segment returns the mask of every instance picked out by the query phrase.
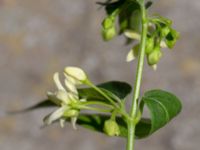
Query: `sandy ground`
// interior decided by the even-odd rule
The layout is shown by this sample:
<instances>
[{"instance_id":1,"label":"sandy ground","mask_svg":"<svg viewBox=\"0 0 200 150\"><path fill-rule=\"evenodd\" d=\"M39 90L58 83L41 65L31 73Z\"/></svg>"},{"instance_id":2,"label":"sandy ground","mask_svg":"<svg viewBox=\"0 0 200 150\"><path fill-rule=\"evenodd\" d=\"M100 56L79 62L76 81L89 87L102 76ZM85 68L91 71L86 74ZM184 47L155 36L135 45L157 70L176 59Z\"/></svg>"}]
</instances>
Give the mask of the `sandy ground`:
<instances>
[{"instance_id":1,"label":"sandy ground","mask_svg":"<svg viewBox=\"0 0 200 150\"><path fill-rule=\"evenodd\" d=\"M125 139L115 138L109 138L103 135L91 132L81 128L75 133L69 124L62 130L57 124L41 130L42 118L51 110L43 110L16 116L5 116L4 111L24 108L37 102L45 98L45 92L53 88L52 75L55 71L61 71L65 66L72 65L79 66L85 69L90 76L91 80L97 83L107 80L120 80L130 82L134 82L135 63L125 63L125 57L130 47L123 46L123 37L117 38L109 43L103 42L100 36L100 23L103 18L104 14L103 10L99 10L94 1L72 0L43 0L39 1L33 0L0 0L0 109L0 150L109 150L124 150ZM199 17L200 11L200 4L199 0L170 0L166 1L155 1L155 5L150 12L158 12L174 20L174 27L181 32L181 37L173 51L165 50L165 56L159 64L157 72L155 72L146 65L142 87L142 91L152 88L160 88L172 91L178 95L182 100L183 104L183 110L181 114L169 124L151 137L136 142L136 148L142 150L199 150L200 132L199 126L200 122L200 76L200 54L199 50L200 44L200 21Z\"/></svg>"}]
</instances>

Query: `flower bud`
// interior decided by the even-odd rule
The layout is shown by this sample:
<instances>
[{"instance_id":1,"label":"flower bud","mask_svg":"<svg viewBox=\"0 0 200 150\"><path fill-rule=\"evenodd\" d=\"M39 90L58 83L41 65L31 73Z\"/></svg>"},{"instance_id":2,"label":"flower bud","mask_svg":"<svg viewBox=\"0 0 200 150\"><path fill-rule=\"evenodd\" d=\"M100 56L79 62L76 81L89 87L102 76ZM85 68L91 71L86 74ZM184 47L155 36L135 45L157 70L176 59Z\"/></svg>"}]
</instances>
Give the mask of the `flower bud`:
<instances>
[{"instance_id":1,"label":"flower bud","mask_svg":"<svg viewBox=\"0 0 200 150\"><path fill-rule=\"evenodd\" d=\"M107 17L103 20L102 25L103 28L106 29L112 28L114 25L114 18L109 16L110 17Z\"/></svg>"},{"instance_id":2,"label":"flower bud","mask_svg":"<svg viewBox=\"0 0 200 150\"><path fill-rule=\"evenodd\" d=\"M162 56L162 52L161 52L159 47L157 47L147 56L148 64L152 66L153 65L157 64L160 59Z\"/></svg>"},{"instance_id":3,"label":"flower bud","mask_svg":"<svg viewBox=\"0 0 200 150\"><path fill-rule=\"evenodd\" d=\"M72 79L70 81L74 84L80 84L87 80L87 76L85 72L81 69L77 67L66 67L64 71L68 77L68 79Z\"/></svg>"},{"instance_id":4,"label":"flower bud","mask_svg":"<svg viewBox=\"0 0 200 150\"><path fill-rule=\"evenodd\" d=\"M151 38L147 38L146 43L145 53L148 54L149 54L153 51L154 45L154 38L150 37Z\"/></svg>"},{"instance_id":5,"label":"flower bud","mask_svg":"<svg viewBox=\"0 0 200 150\"><path fill-rule=\"evenodd\" d=\"M102 29L102 36L105 41L109 41L110 40L114 37L116 36L116 30L114 25L113 27L106 29Z\"/></svg>"},{"instance_id":6,"label":"flower bud","mask_svg":"<svg viewBox=\"0 0 200 150\"><path fill-rule=\"evenodd\" d=\"M104 125L104 129L103 129L105 133L109 136L119 136L120 132L120 131L119 127L116 121L110 119L106 121L105 121Z\"/></svg>"}]
</instances>

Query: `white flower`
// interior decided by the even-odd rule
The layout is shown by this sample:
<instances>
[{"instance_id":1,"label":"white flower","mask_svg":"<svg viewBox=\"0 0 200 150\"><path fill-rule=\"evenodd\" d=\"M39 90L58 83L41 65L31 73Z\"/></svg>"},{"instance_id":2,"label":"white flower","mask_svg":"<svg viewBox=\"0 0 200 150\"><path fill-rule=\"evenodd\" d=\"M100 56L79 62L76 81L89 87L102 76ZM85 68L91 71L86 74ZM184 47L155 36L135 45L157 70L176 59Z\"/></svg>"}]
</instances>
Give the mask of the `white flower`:
<instances>
[{"instance_id":1,"label":"white flower","mask_svg":"<svg viewBox=\"0 0 200 150\"><path fill-rule=\"evenodd\" d=\"M49 125L53 123L54 121L59 120L62 128L64 125L65 121L64 116L65 118L67 117L71 118L71 122L73 126L74 129L76 129L75 125L79 112L79 110L72 108L71 104L74 103L84 100L80 99L79 100L78 91L76 87L77 84L72 77L67 75L64 73L66 77L65 80L65 88L61 83L59 77L59 73L56 72L53 77L53 79L58 90L55 92L47 92L48 99L61 107L59 108L44 118L44 123L47 125ZM67 70L70 75L76 75L78 78L83 80L84 75L82 71L75 71L71 68L68 68Z\"/></svg>"}]
</instances>

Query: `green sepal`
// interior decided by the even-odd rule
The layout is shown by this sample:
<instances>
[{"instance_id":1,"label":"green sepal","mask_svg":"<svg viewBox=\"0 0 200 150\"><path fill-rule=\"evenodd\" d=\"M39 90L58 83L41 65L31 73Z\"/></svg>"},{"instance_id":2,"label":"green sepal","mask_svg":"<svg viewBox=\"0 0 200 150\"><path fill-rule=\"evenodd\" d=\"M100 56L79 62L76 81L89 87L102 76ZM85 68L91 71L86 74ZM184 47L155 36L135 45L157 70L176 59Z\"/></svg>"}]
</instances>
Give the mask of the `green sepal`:
<instances>
[{"instance_id":1,"label":"green sepal","mask_svg":"<svg viewBox=\"0 0 200 150\"><path fill-rule=\"evenodd\" d=\"M175 31L177 30L171 29L170 30L170 31L166 37L166 43L169 48L173 48L176 43L176 42L180 35L179 32Z\"/></svg>"}]
</instances>

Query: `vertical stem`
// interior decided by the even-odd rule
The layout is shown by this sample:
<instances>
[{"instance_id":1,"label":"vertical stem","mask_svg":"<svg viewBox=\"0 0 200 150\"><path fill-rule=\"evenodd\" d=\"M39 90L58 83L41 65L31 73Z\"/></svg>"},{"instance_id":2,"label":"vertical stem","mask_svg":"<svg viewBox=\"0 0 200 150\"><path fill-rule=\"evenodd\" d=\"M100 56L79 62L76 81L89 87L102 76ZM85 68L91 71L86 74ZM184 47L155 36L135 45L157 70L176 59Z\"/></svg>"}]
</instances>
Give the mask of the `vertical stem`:
<instances>
[{"instance_id":1,"label":"vertical stem","mask_svg":"<svg viewBox=\"0 0 200 150\"><path fill-rule=\"evenodd\" d=\"M147 29L147 22L146 13L146 9L144 5L144 2L142 5L141 3L142 20L142 33L140 47L140 52L138 60L137 70L136 74L136 78L134 90L134 94L132 102L131 115L132 117L136 115L137 107L137 99L139 98L141 85L143 69L144 64L145 50L146 43ZM141 0L143 1L145 0Z\"/></svg>"},{"instance_id":2,"label":"vertical stem","mask_svg":"<svg viewBox=\"0 0 200 150\"><path fill-rule=\"evenodd\" d=\"M127 146L126 150L134 150L135 134L135 128L136 124L135 121L134 121L137 116L137 107L138 109L137 103L138 97L139 99L141 85L143 69L144 64L145 50L146 43L147 31L147 20L145 4L144 0L140 0L139 2L140 4L142 16L142 31L140 47L140 51L138 59L138 63L137 67L136 78L134 90L134 93L132 101L130 116L130 118L128 121L128 135Z\"/></svg>"}]
</instances>

